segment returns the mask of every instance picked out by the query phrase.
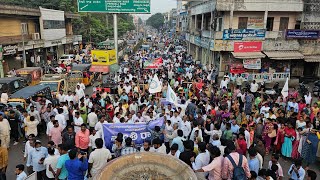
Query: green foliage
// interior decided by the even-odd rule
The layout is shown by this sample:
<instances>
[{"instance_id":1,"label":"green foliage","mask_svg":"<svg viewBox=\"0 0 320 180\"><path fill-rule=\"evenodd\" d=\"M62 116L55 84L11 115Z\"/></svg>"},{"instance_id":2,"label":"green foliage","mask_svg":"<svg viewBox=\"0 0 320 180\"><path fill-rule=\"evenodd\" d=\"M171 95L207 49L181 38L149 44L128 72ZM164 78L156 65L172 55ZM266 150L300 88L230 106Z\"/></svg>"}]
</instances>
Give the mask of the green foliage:
<instances>
[{"instance_id":1,"label":"green foliage","mask_svg":"<svg viewBox=\"0 0 320 180\"><path fill-rule=\"evenodd\" d=\"M164 17L161 13L157 13L151 16L151 17L147 19L146 24L151 26L157 29L159 29L164 23Z\"/></svg>"},{"instance_id":2,"label":"green foliage","mask_svg":"<svg viewBox=\"0 0 320 180\"><path fill-rule=\"evenodd\" d=\"M79 13L81 18L72 20L74 34L79 34L83 36L83 40L87 42L93 42L97 43L105 40L108 38L113 38L113 17L111 14L93 13ZM77 13L77 0L0 0L0 5L3 4L14 5L26 7L31 8L37 8L40 6L44 8L63 10L63 11ZM133 17L128 14L118 14L118 32L119 36L124 35L128 31L135 29L133 22Z\"/></svg>"}]
</instances>

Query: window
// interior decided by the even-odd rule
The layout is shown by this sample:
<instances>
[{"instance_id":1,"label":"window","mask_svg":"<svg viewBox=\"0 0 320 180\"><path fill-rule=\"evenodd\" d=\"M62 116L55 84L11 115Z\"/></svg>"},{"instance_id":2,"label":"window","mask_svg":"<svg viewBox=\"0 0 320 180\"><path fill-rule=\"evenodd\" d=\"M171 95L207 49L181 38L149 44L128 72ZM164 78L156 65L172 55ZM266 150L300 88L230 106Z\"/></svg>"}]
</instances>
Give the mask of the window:
<instances>
[{"instance_id":1,"label":"window","mask_svg":"<svg viewBox=\"0 0 320 180\"><path fill-rule=\"evenodd\" d=\"M65 23L64 21L52 20L44 20L43 23L44 29L64 29L65 27Z\"/></svg>"},{"instance_id":2,"label":"window","mask_svg":"<svg viewBox=\"0 0 320 180\"><path fill-rule=\"evenodd\" d=\"M238 29L247 29L248 17L239 17L238 25Z\"/></svg>"},{"instance_id":3,"label":"window","mask_svg":"<svg viewBox=\"0 0 320 180\"><path fill-rule=\"evenodd\" d=\"M296 29L301 29L301 21L296 21L295 28Z\"/></svg>"},{"instance_id":4,"label":"window","mask_svg":"<svg viewBox=\"0 0 320 180\"><path fill-rule=\"evenodd\" d=\"M24 34L28 34L28 24L26 23L21 23L21 33Z\"/></svg>"},{"instance_id":5,"label":"window","mask_svg":"<svg viewBox=\"0 0 320 180\"><path fill-rule=\"evenodd\" d=\"M218 19L218 26L216 27L218 27L217 31L222 31L222 20L223 20L220 16Z\"/></svg>"},{"instance_id":6,"label":"window","mask_svg":"<svg viewBox=\"0 0 320 180\"><path fill-rule=\"evenodd\" d=\"M267 23L266 27L267 31L273 31L274 17L268 17L267 19Z\"/></svg>"},{"instance_id":7,"label":"window","mask_svg":"<svg viewBox=\"0 0 320 180\"><path fill-rule=\"evenodd\" d=\"M282 17L281 16L280 21L279 31L285 31L287 28L288 30L289 18L290 17Z\"/></svg>"}]
</instances>

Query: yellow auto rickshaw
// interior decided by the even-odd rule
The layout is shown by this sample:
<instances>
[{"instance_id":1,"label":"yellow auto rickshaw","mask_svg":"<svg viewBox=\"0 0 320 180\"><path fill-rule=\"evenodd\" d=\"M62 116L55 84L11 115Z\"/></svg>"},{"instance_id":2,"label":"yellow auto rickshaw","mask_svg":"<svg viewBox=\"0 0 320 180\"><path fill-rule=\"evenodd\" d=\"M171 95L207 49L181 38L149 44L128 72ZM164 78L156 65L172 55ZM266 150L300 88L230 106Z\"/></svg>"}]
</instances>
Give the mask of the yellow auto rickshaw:
<instances>
[{"instance_id":1,"label":"yellow auto rickshaw","mask_svg":"<svg viewBox=\"0 0 320 180\"><path fill-rule=\"evenodd\" d=\"M89 71L91 66L91 64L79 64L77 65L73 65L70 72L68 73L68 77L71 81L74 78L79 78L79 75L81 78L82 76L81 81L85 86L87 86L91 85L94 78L94 73L93 73Z\"/></svg>"},{"instance_id":2,"label":"yellow auto rickshaw","mask_svg":"<svg viewBox=\"0 0 320 180\"><path fill-rule=\"evenodd\" d=\"M44 97L49 100L52 101L52 97L50 88L49 86L41 85L37 85L33 86L29 86L22 89L16 92L11 95L8 101L8 104L12 106L14 108L18 106L19 105L24 108L28 107L27 106L27 100L35 99L39 97Z\"/></svg>"},{"instance_id":3,"label":"yellow auto rickshaw","mask_svg":"<svg viewBox=\"0 0 320 180\"><path fill-rule=\"evenodd\" d=\"M56 95L58 94L60 90L64 91L64 93L67 89L67 85L66 76L65 74L46 74L41 78L40 85L42 85L49 86L51 90L52 93Z\"/></svg>"},{"instance_id":4,"label":"yellow auto rickshaw","mask_svg":"<svg viewBox=\"0 0 320 180\"><path fill-rule=\"evenodd\" d=\"M42 69L41 67L27 67L25 68L17 69L16 72L17 76L24 77L27 82L27 84L33 86L39 84L41 78L43 74Z\"/></svg>"}]
</instances>

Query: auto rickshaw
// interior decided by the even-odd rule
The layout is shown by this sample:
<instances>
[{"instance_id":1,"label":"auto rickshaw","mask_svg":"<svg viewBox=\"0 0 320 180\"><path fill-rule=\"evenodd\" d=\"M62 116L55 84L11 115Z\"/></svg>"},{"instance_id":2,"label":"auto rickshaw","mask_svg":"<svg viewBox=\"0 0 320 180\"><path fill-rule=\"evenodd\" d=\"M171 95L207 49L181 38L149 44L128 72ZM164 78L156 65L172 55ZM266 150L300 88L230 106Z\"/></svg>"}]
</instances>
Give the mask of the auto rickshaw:
<instances>
[{"instance_id":1,"label":"auto rickshaw","mask_svg":"<svg viewBox=\"0 0 320 180\"><path fill-rule=\"evenodd\" d=\"M25 87L26 86L26 82L24 78L18 77L5 77L0 79L0 94L4 92L8 93L8 95L12 94L17 91Z\"/></svg>"},{"instance_id":2,"label":"auto rickshaw","mask_svg":"<svg viewBox=\"0 0 320 180\"><path fill-rule=\"evenodd\" d=\"M82 77L82 81L81 82L86 86L87 86L91 85L93 80L94 80L94 73L93 73L89 71L91 66L91 64L79 64L77 65L73 65L70 72L68 74L69 79L72 79L73 77L78 78L80 73Z\"/></svg>"},{"instance_id":3,"label":"auto rickshaw","mask_svg":"<svg viewBox=\"0 0 320 180\"><path fill-rule=\"evenodd\" d=\"M52 101L52 97L50 88L49 86L41 85L37 85L33 86L29 86L22 89L16 92L11 95L8 101L8 104L12 106L14 108L18 106L19 105L24 108L28 107L27 106L28 101L32 99L32 100L36 100L36 98L44 97L49 100Z\"/></svg>"},{"instance_id":4,"label":"auto rickshaw","mask_svg":"<svg viewBox=\"0 0 320 180\"><path fill-rule=\"evenodd\" d=\"M42 68L40 67L25 67L27 68L23 68L16 70L17 77L18 76L25 78L27 82L27 84L33 86L39 84L42 74L43 76Z\"/></svg>"},{"instance_id":5,"label":"auto rickshaw","mask_svg":"<svg viewBox=\"0 0 320 180\"><path fill-rule=\"evenodd\" d=\"M44 74L46 75L42 76L40 83L42 85L49 86L51 90L52 93L57 95L58 94L60 90L65 91L63 92L67 91L67 86L66 75L64 74Z\"/></svg>"}]
</instances>

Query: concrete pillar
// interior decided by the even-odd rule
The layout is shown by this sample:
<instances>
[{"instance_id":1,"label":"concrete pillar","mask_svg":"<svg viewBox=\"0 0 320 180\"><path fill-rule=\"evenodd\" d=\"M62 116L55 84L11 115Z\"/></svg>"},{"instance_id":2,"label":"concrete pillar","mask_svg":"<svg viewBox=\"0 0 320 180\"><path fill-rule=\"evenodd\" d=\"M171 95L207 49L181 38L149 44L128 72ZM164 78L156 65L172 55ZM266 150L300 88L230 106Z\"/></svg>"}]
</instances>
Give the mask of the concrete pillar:
<instances>
[{"instance_id":1,"label":"concrete pillar","mask_svg":"<svg viewBox=\"0 0 320 180\"><path fill-rule=\"evenodd\" d=\"M266 29L267 23L268 14L268 10L266 8L264 15L264 29ZM271 31L272 31L272 30L271 29Z\"/></svg>"},{"instance_id":2,"label":"concrete pillar","mask_svg":"<svg viewBox=\"0 0 320 180\"><path fill-rule=\"evenodd\" d=\"M210 28L210 38L212 38L212 33L213 35L212 31L216 31L214 30L216 29L212 30L211 25L213 21L213 17L214 19L213 15L213 11L211 11L210 22L209 26Z\"/></svg>"},{"instance_id":3,"label":"concrete pillar","mask_svg":"<svg viewBox=\"0 0 320 180\"><path fill-rule=\"evenodd\" d=\"M201 30L205 29L204 28L204 14L202 14L201 23Z\"/></svg>"},{"instance_id":4,"label":"concrete pillar","mask_svg":"<svg viewBox=\"0 0 320 180\"><path fill-rule=\"evenodd\" d=\"M195 59L195 60L199 60L199 48L200 47L196 46Z\"/></svg>"},{"instance_id":5,"label":"concrete pillar","mask_svg":"<svg viewBox=\"0 0 320 180\"><path fill-rule=\"evenodd\" d=\"M197 15L195 15L195 22L194 27L196 31L197 29Z\"/></svg>"},{"instance_id":6,"label":"concrete pillar","mask_svg":"<svg viewBox=\"0 0 320 180\"><path fill-rule=\"evenodd\" d=\"M233 27L233 22L234 10L234 6L233 2L230 6L230 11L229 24L229 28L232 29Z\"/></svg>"}]
</instances>

